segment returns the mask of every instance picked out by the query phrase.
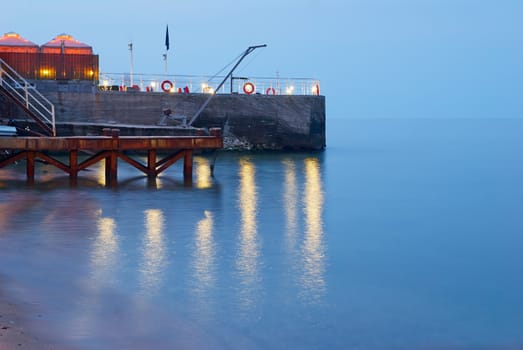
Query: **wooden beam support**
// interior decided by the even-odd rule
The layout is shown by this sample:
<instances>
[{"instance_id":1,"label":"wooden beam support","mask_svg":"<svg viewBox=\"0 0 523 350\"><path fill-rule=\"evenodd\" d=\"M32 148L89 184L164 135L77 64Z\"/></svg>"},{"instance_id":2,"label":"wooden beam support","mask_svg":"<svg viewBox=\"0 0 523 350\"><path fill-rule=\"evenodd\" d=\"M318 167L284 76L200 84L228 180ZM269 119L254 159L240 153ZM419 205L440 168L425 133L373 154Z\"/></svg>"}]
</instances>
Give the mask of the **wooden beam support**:
<instances>
[{"instance_id":1,"label":"wooden beam support","mask_svg":"<svg viewBox=\"0 0 523 350\"><path fill-rule=\"evenodd\" d=\"M184 151L182 150L178 150L180 151L177 151L173 154L166 157L156 163L157 168L155 173L159 174L175 163L184 156Z\"/></svg>"},{"instance_id":2,"label":"wooden beam support","mask_svg":"<svg viewBox=\"0 0 523 350\"><path fill-rule=\"evenodd\" d=\"M97 163L104 159L105 159L109 156L109 152L107 151L101 151L85 160L78 165L78 170L82 170L88 168L88 167Z\"/></svg>"},{"instance_id":3,"label":"wooden beam support","mask_svg":"<svg viewBox=\"0 0 523 350\"><path fill-rule=\"evenodd\" d=\"M142 172L147 175L149 171L148 168L141 163L135 160L123 153L119 152L118 155L118 157Z\"/></svg>"},{"instance_id":4,"label":"wooden beam support","mask_svg":"<svg viewBox=\"0 0 523 350\"><path fill-rule=\"evenodd\" d=\"M69 174L70 174L70 167L67 165L57 160L56 159L41 152L35 152L35 159L37 158L41 159L46 162Z\"/></svg>"},{"instance_id":5,"label":"wooden beam support","mask_svg":"<svg viewBox=\"0 0 523 350\"><path fill-rule=\"evenodd\" d=\"M0 168L2 168L23 159L26 159L27 155L27 151L20 151L22 152L17 152L8 155L0 161Z\"/></svg>"}]
</instances>

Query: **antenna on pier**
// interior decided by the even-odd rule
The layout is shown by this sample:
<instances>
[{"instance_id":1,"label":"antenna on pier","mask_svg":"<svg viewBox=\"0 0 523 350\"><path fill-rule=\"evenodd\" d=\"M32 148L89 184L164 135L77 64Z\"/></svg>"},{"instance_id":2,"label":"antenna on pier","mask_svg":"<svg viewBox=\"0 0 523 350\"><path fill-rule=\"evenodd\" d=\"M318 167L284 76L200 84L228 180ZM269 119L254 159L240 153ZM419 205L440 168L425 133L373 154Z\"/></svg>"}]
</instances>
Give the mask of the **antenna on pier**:
<instances>
[{"instance_id":1,"label":"antenna on pier","mask_svg":"<svg viewBox=\"0 0 523 350\"><path fill-rule=\"evenodd\" d=\"M260 45L250 46L243 52L241 56L233 67L217 87L214 92L220 91L219 90L227 80L231 77L233 72L237 68L244 58L257 48L262 48L267 46L266 44ZM215 93L212 93L200 108L195 114L188 122L188 126L192 126L193 122L199 117L202 112L206 107L213 97L214 97Z\"/></svg>"}]
</instances>

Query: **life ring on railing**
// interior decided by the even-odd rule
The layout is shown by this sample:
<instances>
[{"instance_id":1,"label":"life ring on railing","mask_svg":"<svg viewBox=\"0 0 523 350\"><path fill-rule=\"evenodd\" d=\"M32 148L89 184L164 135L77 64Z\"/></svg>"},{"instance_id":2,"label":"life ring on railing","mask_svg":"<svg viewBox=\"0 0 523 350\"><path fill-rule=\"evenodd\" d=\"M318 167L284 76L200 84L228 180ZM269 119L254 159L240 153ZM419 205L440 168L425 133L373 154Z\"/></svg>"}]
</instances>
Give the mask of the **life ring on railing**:
<instances>
[{"instance_id":1,"label":"life ring on railing","mask_svg":"<svg viewBox=\"0 0 523 350\"><path fill-rule=\"evenodd\" d=\"M243 85L243 89L244 93L249 95L255 92L255 87L253 83L249 82L248 82Z\"/></svg>"},{"instance_id":2,"label":"life ring on railing","mask_svg":"<svg viewBox=\"0 0 523 350\"><path fill-rule=\"evenodd\" d=\"M270 87L266 89L266 95L275 95L276 93L274 88L272 87Z\"/></svg>"},{"instance_id":3,"label":"life ring on railing","mask_svg":"<svg viewBox=\"0 0 523 350\"><path fill-rule=\"evenodd\" d=\"M164 80L161 84L161 89L165 92L169 92L173 88L173 84L172 82L168 80Z\"/></svg>"}]
</instances>

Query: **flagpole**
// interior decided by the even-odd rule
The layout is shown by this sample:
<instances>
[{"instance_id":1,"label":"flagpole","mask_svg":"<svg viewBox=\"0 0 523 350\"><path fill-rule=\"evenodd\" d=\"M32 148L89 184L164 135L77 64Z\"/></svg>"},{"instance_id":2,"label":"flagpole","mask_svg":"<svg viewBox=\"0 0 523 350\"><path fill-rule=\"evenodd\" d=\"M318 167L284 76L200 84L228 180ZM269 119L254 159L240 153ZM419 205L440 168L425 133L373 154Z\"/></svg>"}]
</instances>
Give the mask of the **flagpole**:
<instances>
[{"instance_id":1,"label":"flagpole","mask_svg":"<svg viewBox=\"0 0 523 350\"><path fill-rule=\"evenodd\" d=\"M165 45L165 54L163 55L164 59L165 69L165 73L167 76L168 72L168 59L169 41L169 36L168 25L166 25Z\"/></svg>"},{"instance_id":2,"label":"flagpole","mask_svg":"<svg viewBox=\"0 0 523 350\"><path fill-rule=\"evenodd\" d=\"M134 86L133 85L133 46L132 42L128 44L128 45L130 52L130 87Z\"/></svg>"}]
</instances>

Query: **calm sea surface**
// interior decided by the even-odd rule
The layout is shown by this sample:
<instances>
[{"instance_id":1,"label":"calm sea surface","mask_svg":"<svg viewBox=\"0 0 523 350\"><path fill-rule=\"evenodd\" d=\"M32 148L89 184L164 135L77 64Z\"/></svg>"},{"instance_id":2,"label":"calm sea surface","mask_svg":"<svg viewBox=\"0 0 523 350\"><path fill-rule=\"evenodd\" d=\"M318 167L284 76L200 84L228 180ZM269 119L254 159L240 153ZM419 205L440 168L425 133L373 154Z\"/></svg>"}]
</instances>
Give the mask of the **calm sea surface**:
<instances>
[{"instance_id":1,"label":"calm sea surface","mask_svg":"<svg viewBox=\"0 0 523 350\"><path fill-rule=\"evenodd\" d=\"M328 147L324 153L218 153L213 179L208 172L212 157L195 157L193 185L184 185L180 167L171 168L151 185L132 167L121 165L117 190L102 187L103 169L82 172L78 187L70 188L67 177L48 165L38 165L36 184L31 189L24 182L24 164L0 170L0 289L27 309L28 321L36 334L71 349L509 349L523 348L523 119L414 120L410 119L328 120Z\"/></svg>"}]
</instances>

